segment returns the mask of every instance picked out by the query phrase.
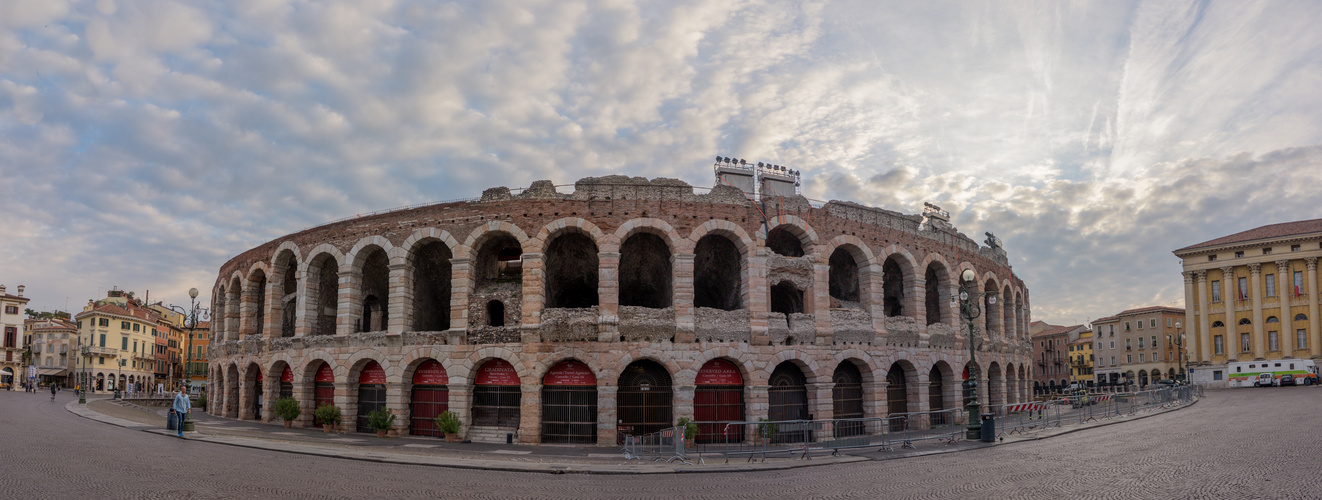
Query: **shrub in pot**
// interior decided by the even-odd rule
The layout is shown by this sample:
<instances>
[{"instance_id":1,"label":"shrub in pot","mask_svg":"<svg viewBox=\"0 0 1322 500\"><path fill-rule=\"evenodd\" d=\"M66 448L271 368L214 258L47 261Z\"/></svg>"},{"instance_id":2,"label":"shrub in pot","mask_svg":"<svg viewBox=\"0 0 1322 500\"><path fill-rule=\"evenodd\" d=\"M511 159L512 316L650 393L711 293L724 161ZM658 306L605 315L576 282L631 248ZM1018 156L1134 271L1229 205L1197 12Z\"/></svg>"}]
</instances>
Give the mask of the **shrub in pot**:
<instances>
[{"instance_id":1,"label":"shrub in pot","mask_svg":"<svg viewBox=\"0 0 1322 500\"><path fill-rule=\"evenodd\" d=\"M323 403L314 411L314 415L323 425L324 432L331 432L335 426L339 424L341 419L341 411L337 406L330 404Z\"/></svg>"},{"instance_id":2,"label":"shrub in pot","mask_svg":"<svg viewBox=\"0 0 1322 500\"><path fill-rule=\"evenodd\" d=\"M699 429L697 424L687 417L682 417L678 420L677 427L682 427L683 429L685 444L686 448L693 448L695 439Z\"/></svg>"},{"instance_id":3,"label":"shrub in pot","mask_svg":"<svg viewBox=\"0 0 1322 500\"><path fill-rule=\"evenodd\" d=\"M368 414L368 426L376 431L378 437L385 437L386 433L392 428L396 418L392 411L385 407L380 407Z\"/></svg>"},{"instance_id":4,"label":"shrub in pot","mask_svg":"<svg viewBox=\"0 0 1322 500\"><path fill-rule=\"evenodd\" d=\"M197 399L197 402L195 406L199 407L205 411L207 403L207 399L205 393L201 393Z\"/></svg>"},{"instance_id":5,"label":"shrub in pot","mask_svg":"<svg viewBox=\"0 0 1322 500\"><path fill-rule=\"evenodd\" d=\"M276 400L274 407L274 413L283 420L286 428L291 427L292 423L301 413L298 401L290 396Z\"/></svg>"},{"instance_id":6,"label":"shrub in pot","mask_svg":"<svg viewBox=\"0 0 1322 500\"><path fill-rule=\"evenodd\" d=\"M438 429L445 434L445 438L447 442L454 442L458 440L458 434L462 426L462 422L453 411L446 411L438 415L434 420Z\"/></svg>"},{"instance_id":7,"label":"shrub in pot","mask_svg":"<svg viewBox=\"0 0 1322 500\"><path fill-rule=\"evenodd\" d=\"M757 444L767 443L779 430L778 425L767 418L760 418L756 428L756 438Z\"/></svg>"}]
</instances>

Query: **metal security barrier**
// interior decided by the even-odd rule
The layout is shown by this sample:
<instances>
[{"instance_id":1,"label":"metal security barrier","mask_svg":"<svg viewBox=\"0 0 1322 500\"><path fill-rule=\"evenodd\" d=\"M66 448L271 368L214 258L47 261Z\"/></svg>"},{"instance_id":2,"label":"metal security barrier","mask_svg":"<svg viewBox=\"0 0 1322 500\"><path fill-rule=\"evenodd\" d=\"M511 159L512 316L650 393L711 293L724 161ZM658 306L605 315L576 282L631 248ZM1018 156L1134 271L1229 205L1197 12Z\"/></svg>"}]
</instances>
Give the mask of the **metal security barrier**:
<instances>
[{"instance_id":1,"label":"metal security barrier","mask_svg":"<svg viewBox=\"0 0 1322 500\"><path fill-rule=\"evenodd\" d=\"M686 464L691 464L687 459L687 452L684 439L684 429L680 427L671 427L656 432L638 436L626 436L623 451L626 460L643 460L662 461L669 463L677 461Z\"/></svg>"},{"instance_id":2,"label":"metal security barrier","mask_svg":"<svg viewBox=\"0 0 1322 500\"><path fill-rule=\"evenodd\" d=\"M893 451L897 448L916 448L916 444L925 441L956 442L961 434L965 418L963 408L939 411L893 414L885 418L868 418L812 420L716 422L694 422L702 429L718 429L714 432L699 435L694 450L700 457L705 454L724 456L727 463L731 457L747 457L748 461L781 455L788 457L797 455L800 459L810 459L814 453L838 455L842 449L874 448L880 451Z\"/></svg>"}]
</instances>

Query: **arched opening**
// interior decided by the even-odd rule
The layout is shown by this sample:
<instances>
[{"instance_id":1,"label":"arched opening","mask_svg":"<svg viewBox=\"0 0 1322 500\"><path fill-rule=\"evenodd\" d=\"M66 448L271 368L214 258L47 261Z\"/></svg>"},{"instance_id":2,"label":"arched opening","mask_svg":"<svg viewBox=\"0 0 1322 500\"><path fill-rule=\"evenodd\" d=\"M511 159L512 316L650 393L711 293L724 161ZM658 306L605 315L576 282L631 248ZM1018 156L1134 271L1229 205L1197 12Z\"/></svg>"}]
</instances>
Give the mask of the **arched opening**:
<instances>
[{"instance_id":1,"label":"arched opening","mask_svg":"<svg viewBox=\"0 0 1322 500\"><path fill-rule=\"evenodd\" d=\"M1002 330L1002 322L1001 309L994 302L993 298L998 291L995 283L990 279L985 282L983 302L983 308L986 319L986 334L989 338L993 338L995 334L999 334Z\"/></svg>"},{"instance_id":2,"label":"arched opening","mask_svg":"<svg viewBox=\"0 0 1322 500\"><path fill-rule=\"evenodd\" d=\"M334 376L333 371L329 364L321 362L319 367L315 373L314 382L313 409L318 408L324 405L334 405ZM318 426L327 425L328 423L322 421L314 415L314 425Z\"/></svg>"},{"instance_id":3,"label":"arched opening","mask_svg":"<svg viewBox=\"0 0 1322 500\"><path fill-rule=\"evenodd\" d=\"M226 370L224 393L225 404L223 408L223 417L236 418L239 416L240 408L239 391L240 387L240 378L238 369L236 365L230 364ZM124 375L119 375L117 382L116 387L122 389L126 382Z\"/></svg>"},{"instance_id":4,"label":"arched opening","mask_svg":"<svg viewBox=\"0 0 1322 500\"><path fill-rule=\"evenodd\" d=\"M1002 306L1001 326L1001 332L1004 338L1012 338L1014 328L1016 323L1013 306L1014 298L1012 289L1007 285L999 296L998 303Z\"/></svg>"},{"instance_id":5,"label":"arched opening","mask_svg":"<svg viewBox=\"0 0 1322 500\"><path fill-rule=\"evenodd\" d=\"M833 375L834 386L832 391L833 403L833 416L836 421L834 432L836 438L866 434L866 427L863 421L864 415L862 380L862 376L857 366L848 361L843 361L836 368Z\"/></svg>"},{"instance_id":6,"label":"arched opening","mask_svg":"<svg viewBox=\"0 0 1322 500\"><path fill-rule=\"evenodd\" d=\"M505 310L504 303L498 300L492 300L487 303L487 325L494 327L503 327L505 324Z\"/></svg>"},{"instance_id":7,"label":"arched opening","mask_svg":"<svg viewBox=\"0 0 1322 500\"><path fill-rule=\"evenodd\" d=\"M250 296L252 297L253 311L252 326L254 334L261 336L264 332L266 292L267 280L265 273L261 269L257 269L249 276Z\"/></svg>"},{"instance_id":8,"label":"arched opening","mask_svg":"<svg viewBox=\"0 0 1322 500\"><path fill-rule=\"evenodd\" d=\"M281 371L279 386L279 398L293 398L293 384L294 378L292 370L288 365L284 365Z\"/></svg>"},{"instance_id":9,"label":"arched opening","mask_svg":"<svg viewBox=\"0 0 1322 500\"><path fill-rule=\"evenodd\" d=\"M369 413L385 407L386 401L386 378L383 368L375 361L369 361L359 373L356 423L358 432L375 432L369 424Z\"/></svg>"},{"instance_id":10,"label":"arched opening","mask_svg":"<svg viewBox=\"0 0 1322 500\"><path fill-rule=\"evenodd\" d=\"M741 308L741 279L742 257L733 242L723 236L717 235L706 235L700 239L695 247L694 270L694 306L732 311Z\"/></svg>"},{"instance_id":11,"label":"arched opening","mask_svg":"<svg viewBox=\"0 0 1322 500\"><path fill-rule=\"evenodd\" d=\"M665 240L654 234L641 232L628 237L620 247L619 280L619 305L624 306L635 306L653 308L663 308L670 307L672 302L672 271L670 250Z\"/></svg>"},{"instance_id":12,"label":"arched opening","mask_svg":"<svg viewBox=\"0 0 1322 500\"><path fill-rule=\"evenodd\" d=\"M797 289L794 284L788 281L783 281L773 286L770 291L771 312L784 314L787 325L791 322L791 315L804 312L804 304L803 291Z\"/></svg>"},{"instance_id":13,"label":"arched opening","mask_svg":"<svg viewBox=\"0 0 1322 500\"><path fill-rule=\"evenodd\" d=\"M338 305L339 277L338 264L335 258L328 254L321 254L312 260L309 266L309 280L316 284L316 297L308 297L312 303L309 318L311 322L313 335L335 335Z\"/></svg>"},{"instance_id":14,"label":"arched opening","mask_svg":"<svg viewBox=\"0 0 1322 500\"><path fill-rule=\"evenodd\" d=\"M797 235L788 230L785 226L780 226L771 230L766 237L766 247L776 254L787 257L801 257L805 255L802 243Z\"/></svg>"},{"instance_id":15,"label":"arched opening","mask_svg":"<svg viewBox=\"0 0 1322 500\"><path fill-rule=\"evenodd\" d=\"M929 404L929 408L932 413L931 418L931 426L941 426L948 425L953 422L949 414L945 412L946 407L945 400L945 377L939 365L933 367L929 373L929 385L928 390Z\"/></svg>"},{"instance_id":16,"label":"arched opening","mask_svg":"<svg viewBox=\"0 0 1322 500\"><path fill-rule=\"evenodd\" d=\"M886 317L897 317L907 314L904 308L905 292L904 274L901 267L894 257L886 258L883 267L883 285L884 297L883 304Z\"/></svg>"},{"instance_id":17,"label":"arched opening","mask_svg":"<svg viewBox=\"0 0 1322 500\"><path fill-rule=\"evenodd\" d=\"M297 314L297 301L298 291L297 270L298 265L296 257L292 251L284 249L276 259L276 268L281 277L281 296L278 302L280 321L280 337L293 337L295 333L295 325Z\"/></svg>"},{"instance_id":18,"label":"arched opening","mask_svg":"<svg viewBox=\"0 0 1322 500\"><path fill-rule=\"evenodd\" d=\"M451 301L452 253L448 246L439 241L432 240L418 248L413 257L413 286L414 290L413 327L414 331L442 331L450 329Z\"/></svg>"},{"instance_id":19,"label":"arched opening","mask_svg":"<svg viewBox=\"0 0 1322 500\"><path fill-rule=\"evenodd\" d=\"M836 249L829 257L828 287L830 297L840 301L843 308L858 308L860 300L859 266L851 253L842 247Z\"/></svg>"},{"instance_id":20,"label":"arched opening","mask_svg":"<svg viewBox=\"0 0 1322 500\"><path fill-rule=\"evenodd\" d=\"M521 282L522 259L521 261L522 248L518 240L508 233L499 232L490 234L479 246L474 273L477 289L489 283L512 282Z\"/></svg>"},{"instance_id":21,"label":"arched opening","mask_svg":"<svg viewBox=\"0 0 1322 500\"><path fill-rule=\"evenodd\" d=\"M887 375L887 395L888 417L909 413L908 400L907 379L903 366L898 363L893 363L889 369ZM889 418L889 430L893 432L903 431L907 423L906 418Z\"/></svg>"},{"instance_id":22,"label":"arched opening","mask_svg":"<svg viewBox=\"0 0 1322 500\"><path fill-rule=\"evenodd\" d=\"M216 341L223 341L227 340L225 333L225 321L227 305L227 298L226 287L222 285L218 290L214 300L212 320L212 332Z\"/></svg>"},{"instance_id":23,"label":"arched opening","mask_svg":"<svg viewBox=\"0 0 1322 500\"><path fill-rule=\"evenodd\" d=\"M944 267L938 262L932 262L927 268L925 274L925 298L926 320L928 325L942 322L943 305L941 289L941 282L942 278L945 273Z\"/></svg>"},{"instance_id":24,"label":"arched opening","mask_svg":"<svg viewBox=\"0 0 1322 500\"><path fill-rule=\"evenodd\" d=\"M262 418L262 409L264 405L263 382L264 378L261 369L255 364L249 367L250 374L254 374L251 389L253 396L251 400L253 418L260 421Z\"/></svg>"},{"instance_id":25,"label":"arched opening","mask_svg":"<svg viewBox=\"0 0 1322 500\"><path fill-rule=\"evenodd\" d=\"M699 434L695 441L702 443L729 442L738 442L742 440L742 430L727 423L744 421L744 396L743 377L738 367L729 361L717 358L707 361L700 369L695 379L694 412L694 421L706 423L699 424Z\"/></svg>"},{"instance_id":26,"label":"arched opening","mask_svg":"<svg viewBox=\"0 0 1322 500\"><path fill-rule=\"evenodd\" d=\"M385 330L388 324L387 316L389 296L389 262L385 251L378 247L372 247L366 258L362 260L360 292L363 299L360 320L359 331L380 331Z\"/></svg>"},{"instance_id":27,"label":"arched opening","mask_svg":"<svg viewBox=\"0 0 1322 500\"><path fill-rule=\"evenodd\" d=\"M494 427L504 429L517 429L519 425L521 404L521 385L516 369L507 361L497 358L487 362L479 368L474 381L472 415L472 427Z\"/></svg>"},{"instance_id":28,"label":"arched opening","mask_svg":"<svg viewBox=\"0 0 1322 500\"><path fill-rule=\"evenodd\" d=\"M410 434L421 436L443 437L444 433L436 426L435 418L448 410L448 373L442 365L435 360L426 360L416 368L411 380L412 384L410 403Z\"/></svg>"},{"instance_id":29,"label":"arched opening","mask_svg":"<svg viewBox=\"0 0 1322 500\"><path fill-rule=\"evenodd\" d=\"M808 404L805 374L791 361L784 361L777 365L768 382L768 419L772 421L809 420ZM772 442L799 442L804 439L801 431L782 430L772 437ZM810 441L811 437L805 438Z\"/></svg>"},{"instance_id":30,"label":"arched opening","mask_svg":"<svg viewBox=\"0 0 1322 500\"><path fill-rule=\"evenodd\" d=\"M565 232L554 238L547 247L545 257L546 295L546 308L585 308L598 305L598 276L599 262L597 245L587 235L577 232Z\"/></svg>"},{"instance_id":31,"label":"arched opening","mask_svg":"<svg viewBox=\"0 0 1322 500\"><path fill-rule=\"evenodd\" d=\"M660 364L649 360L639 360L628 365L618 378L617 405L620 435L641 435L655 432L674 425L672 405L673 403L671 378L667 370Z\"/></svg>"},{"instance_id":32,"label":"arched opening","mask_svg":"<svg viewBox=\"0 0 1322 500\"><path fill-rule=\"evenodd\" d=\"M228 288L227 305L225 321L226 334L228 340L240 340L245 332L240 332L241 324L241 320L243 296L243 292L242 283L238 277L235 277Z\"/></svg>"},{"instance_id":33,"label":"arched opening","mask_svg":"<svg viewBox=\"0 0 1322 500\"><path fill-rule=\"evenodd\" d=\"M988 373L988 398L990 406L998 406L1004 404L1004 391L1005 391L1003 374L1000 365L993 361L989 366Z\"/></svg>"},{"instance_id":34,"label":"arched opening","mask_svg":"<svg viewBox=\"0 0 1322 500\"><path fill-rule=\"evenodd\" d=\"M596 444L597 439L597 379L589 367L579 361L564 361L552 367L542 379L542 411L541 442L548 443Z\"/></svg>"}]
</instances>

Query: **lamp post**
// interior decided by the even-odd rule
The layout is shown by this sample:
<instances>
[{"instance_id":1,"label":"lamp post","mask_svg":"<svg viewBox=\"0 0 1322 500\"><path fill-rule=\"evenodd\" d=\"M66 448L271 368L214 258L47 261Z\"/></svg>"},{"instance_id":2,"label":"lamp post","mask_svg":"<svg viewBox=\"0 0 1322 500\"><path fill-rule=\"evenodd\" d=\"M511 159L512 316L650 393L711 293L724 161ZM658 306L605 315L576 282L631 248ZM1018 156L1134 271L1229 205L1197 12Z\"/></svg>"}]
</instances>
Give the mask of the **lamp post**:
<instances>
[{"instance_id":1,"label":"lamp post","mask_svg":"<svg viewBox=\"0 0 1322 500\"><path fill-rule=\"evenodd\" d=\"M1184 335L1182 332L1182 322L1178 320L1174 323L1177 330L1177 334L1174 338L1174 341L1177 348L1177 366L1179 371L1179 375L1176 381L1184 382L1186 379L1183 362L1184 358L1184 352L1183 345Z\"/></svg>"},{"instance_id":2,"label":"lamp post","mask_svg":"<svg viewBox=\"0 0 1322 500\"><path fill-rule=\"evenodd\" d=\"M969 420L966 433L966 439L972 440L981 438L980 407L978 401L976 375L976 347L974 343L975 336L973 320L982 315L982 309L979 303L982 297L987 296L989 305L994 306L996 299L996 292L980 292L974 291L971 295L967 289L969 284L974 282L976 275L973 270L965 270L961 275L962 284L959 295L961 315L969 327L968 338L970 357L968 371L968 377L964 383L964 389L966 393L966 410Z\"/></svg>"},{"instance_id":3,"label":"lamp post","mask_svg":"<svg viewBox=\"0 0 1322 500\"><path fill-rule=\"evenodd\" d=\"M184 357L185 361L184 382L188 390L191 390L191 378L192 374L191 353L192 355L191 343L197 323L199 309L196 303L196 299L200 292L195 288L190 288L188 293L190 297L190 307L186 313L183 313L188 323L189 332L186 344ZM185 415L185 419L181 431L194 431L194 424L191 411ZM178 311L179 306L170 305L170 309Z\"/></svg>"}]
</instances>

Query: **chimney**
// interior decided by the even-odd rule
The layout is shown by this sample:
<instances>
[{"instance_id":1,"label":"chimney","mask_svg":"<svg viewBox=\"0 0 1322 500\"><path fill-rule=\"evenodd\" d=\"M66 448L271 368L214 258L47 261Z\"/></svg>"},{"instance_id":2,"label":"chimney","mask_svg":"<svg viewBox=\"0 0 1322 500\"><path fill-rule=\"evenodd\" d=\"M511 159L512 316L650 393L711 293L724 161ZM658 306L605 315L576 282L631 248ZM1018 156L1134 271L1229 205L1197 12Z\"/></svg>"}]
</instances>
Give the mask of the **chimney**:
<instances>
[{"instance_id":1,"label":"chimney","mask_svg":"<svg viewBox=\"0 0 1322 500\"><path fill-rule=\"evenodd\" d=\"M17 296L19 297L23 297L23 295L25 287L24 285L18 285L17 288Z\"/></svg>"},{"instance_id":2,"label":"chimney","mask_svg":"<svg viewBox=\"0 0 1322 500\"><path fill-rule=\"evenodd\" d=\"M0 295L4 295L6 293L6 289L5 285L1 284L0 285Z\"/></svg>"}]
</instances>

